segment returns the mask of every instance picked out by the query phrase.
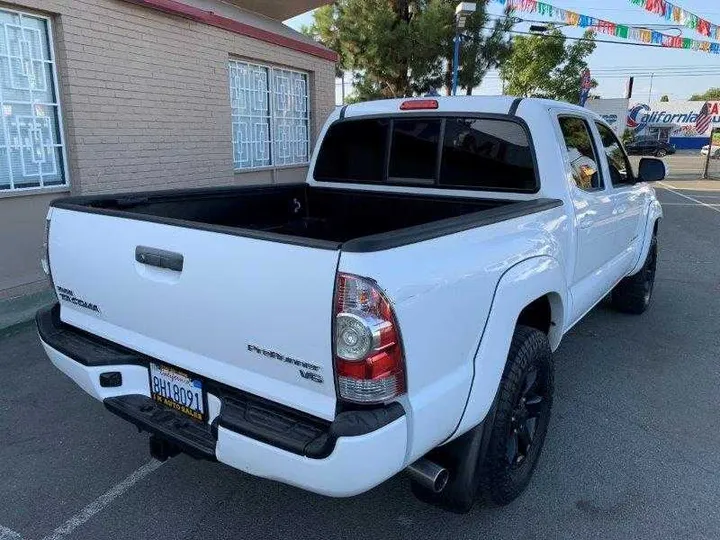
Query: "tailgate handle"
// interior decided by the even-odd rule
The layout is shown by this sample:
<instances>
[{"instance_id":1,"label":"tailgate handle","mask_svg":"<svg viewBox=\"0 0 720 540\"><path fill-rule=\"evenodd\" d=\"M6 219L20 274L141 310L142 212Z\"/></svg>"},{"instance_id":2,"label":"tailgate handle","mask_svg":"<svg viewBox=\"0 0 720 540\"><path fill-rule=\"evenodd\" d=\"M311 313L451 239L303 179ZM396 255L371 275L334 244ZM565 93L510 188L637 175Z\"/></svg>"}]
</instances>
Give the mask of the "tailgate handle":
<instances>
[{"instance_id":1,"label":"tailgate handle","mask_svg":"<svg viewBox=\"0 0 720 540\"><path fill-rule=\"evenodd\" d=\"M135 260L140 263L148 265L180 272L183 270L184 258L182 254L161 249L143 246L137 246L135 250Z\"/></svg>"}]
</instances>

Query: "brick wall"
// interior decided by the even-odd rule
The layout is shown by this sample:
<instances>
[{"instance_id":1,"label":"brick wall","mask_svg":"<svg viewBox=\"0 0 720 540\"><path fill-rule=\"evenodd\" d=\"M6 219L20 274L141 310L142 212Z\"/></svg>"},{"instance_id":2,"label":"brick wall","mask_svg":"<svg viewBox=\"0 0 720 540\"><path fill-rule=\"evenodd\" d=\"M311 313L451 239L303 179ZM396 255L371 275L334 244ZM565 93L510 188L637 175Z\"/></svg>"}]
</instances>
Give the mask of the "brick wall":
<instances>
[{"instance_id":1,"label":"brick wall","mask_svg":"<svg viewBox=\"0 0 720 540\"><path fill-rule=\"evenodd\" d=\"M0 4L11 9L31 8L53 17L56 55L66 129L72 193L88 193L250 183L302 179L305 169L233 173L227 61L230 56L285 66L310 72L312 139L334 106L334 65L330 61L119 0L22 0L15 4Z\"/></svg>"}]
</instances>

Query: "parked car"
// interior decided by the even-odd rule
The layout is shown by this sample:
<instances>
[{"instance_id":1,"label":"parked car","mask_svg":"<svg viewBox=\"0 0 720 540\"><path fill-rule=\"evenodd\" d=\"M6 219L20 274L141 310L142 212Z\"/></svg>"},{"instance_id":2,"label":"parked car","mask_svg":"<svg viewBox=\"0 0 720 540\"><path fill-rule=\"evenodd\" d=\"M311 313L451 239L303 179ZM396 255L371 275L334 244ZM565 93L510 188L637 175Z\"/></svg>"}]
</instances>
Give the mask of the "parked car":
<instances>
[{"instance_id":1,"label":"parked car","mask_svg":"<svg viewBox=\"0 0 720 540\"><path fill-rule=\"evenodd\" d=\"M640 314L650 305L656 269L658 223L663 211L649 183L664 178L663 161L643 158L636 177L620 142L602 118L584 108L547 100L471 97L388 100L349 105L332 113L321 133L304 184L95 195L54 200L47 217L47 268L59 301L35 318L43 347L54 364L112 412L150 433L150 454L161 460L182 452L325 495L343 497L365 492L403 470L410 474L414 493L423 500L456 511L468 511L479 492L499 504L509 503L527 487L547 434L553 400L553 353L572 326L609 293L618 311Z\"/></svg>"},{"instance_id":2,"label":"parked car","mask_svg":"<svg viewBox=\"0 0 720 540\"><path fill-rule=\"evenodd\" d=\"M713 146L712 152L711 159L720 159L720 146ZM710 145L706 145L702 147L701 151L701 155L706 156L707 156L710 151Z\"/></svg>"},{"instance_id":3,"label":"parked car","mask_svg":"<svg viewBox=\"0 0 720 540\"><path fill-rule=\"evenodd\" d=\"M652 137L639 137L627 144L626 147L627 152L632 155L640 155L662 157L673 154L676 152L675 146Z\"/></svg>"}]
</instances>

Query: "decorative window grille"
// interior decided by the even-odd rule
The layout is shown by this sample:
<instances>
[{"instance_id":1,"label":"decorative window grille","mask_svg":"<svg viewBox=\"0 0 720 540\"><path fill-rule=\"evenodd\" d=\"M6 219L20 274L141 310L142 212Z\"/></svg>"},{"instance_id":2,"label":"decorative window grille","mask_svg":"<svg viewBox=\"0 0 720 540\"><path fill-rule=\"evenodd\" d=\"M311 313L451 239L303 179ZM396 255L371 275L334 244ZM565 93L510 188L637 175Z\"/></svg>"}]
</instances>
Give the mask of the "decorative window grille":
<instances>
[{"instance_id":1,"label":"decorative window grille","mask_svg":"<svg viewBox=\"0 0 720 540\"><path fill-rule=\"evenodd\" d=\"M246 169L269 166L304 164L309 161L309 98L307 73L232 60L229 64L229 72L232 124L233 158L235 169Z\"/></svg>"},{"instance_id":2,"label":"decorative window grille","mask_svg":"<svg viewBox=\"0 0 720 540\"><path fill-rule=\"evenodd\" d=\"M65 150L62 132L62 119L57 88L57 80L52 45L52 32L50 20L43 17L0 8L0 192L67 185Z\"/></svg>"}]
</instances>

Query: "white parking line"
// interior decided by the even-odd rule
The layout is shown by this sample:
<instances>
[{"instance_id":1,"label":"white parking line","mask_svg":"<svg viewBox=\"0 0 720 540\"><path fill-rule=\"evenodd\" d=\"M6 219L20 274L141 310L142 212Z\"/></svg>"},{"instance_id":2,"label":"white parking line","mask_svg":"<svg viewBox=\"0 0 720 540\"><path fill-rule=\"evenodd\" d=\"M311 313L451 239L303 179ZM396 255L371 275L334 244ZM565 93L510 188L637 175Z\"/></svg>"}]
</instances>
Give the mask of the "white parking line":
<instances>
[{"instance_id":1,"label":"white parking line","mask_svg":"<svg viewBox=\"0 0 720 540\"><path fill-rule=\"evenodd\" d=\"M710 187L693 185L693 186L682 185L680 186L665 182L657 182L666 187L664 188L670 189L690 191L707 192L720 192L720 189L717 187ZM709 195L701 195L704 197L712 197Z\"/></svg>"},{"instance_id":2,"label":"white parking line","mask_svg":"<svg viewBox=\"0 0 720 540\"><path fill-rule=\"evenodd\" d=\"M690 207L699 206L697 203L687 202L688 203L680 202L661 202L662 206L688 206ZM714 208L719 207L720 207L720 203L713 203L706 205Z\"/></svg>"},{"instance_id":3,"label":"white parking line","mask_svg":"<svg viewBox=\"0 0 720 540\"><path fill-rule=\"evenodd\" d=\"M23 540L20 534L10 529L0 525L0 540Z\"/></svg>"},{"instance_id":4,"label":"white parking line","mask_svg":"<svg viewBox=\"0 0 720 540\"><path fill-rule=\"evenodd\" d=\"M720 213L720 208L701 201L693 197L681 193L672 187L667 184L663 182L658 183L666 188L669 191L677 195L700 205L708 208L716 212Z\"/></svg>"},{"instance_id":5,"label":"white parking line","mask_svg":"<svg viewBox=\"0 0 720 540\"><path fill-rule=\"evenodd\" d=\"M142 466L124 480L113 487L84 508L80 512L73 516L47 536L42 540L60 540L88 521L106 507L118 497L123 494L139 481L160 467L164 463L154 459ZM1 535L0 540L5 540Z\"/></svg>"}]
</instances>

